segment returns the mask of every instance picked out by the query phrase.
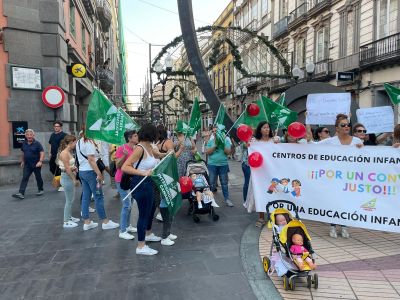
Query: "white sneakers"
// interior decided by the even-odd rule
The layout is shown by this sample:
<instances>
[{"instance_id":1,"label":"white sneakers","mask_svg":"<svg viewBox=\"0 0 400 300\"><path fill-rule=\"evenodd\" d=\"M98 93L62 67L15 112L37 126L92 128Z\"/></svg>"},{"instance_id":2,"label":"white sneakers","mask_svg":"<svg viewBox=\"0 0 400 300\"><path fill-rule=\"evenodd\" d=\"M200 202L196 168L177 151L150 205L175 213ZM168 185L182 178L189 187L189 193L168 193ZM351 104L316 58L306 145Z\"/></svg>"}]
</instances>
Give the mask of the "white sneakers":
<instances>
[{"instance_id":1,"label":"white sneakers","mask_svg":"<svg viewBox=\"0 0 400 300\"><path fill-rule=\"evenodd\" d=\"M347 228L342 226L341 229L341 234L343 238L349 238L350 236L348 231Z\"/></svg>"},{"instance_id":2,"label":"white sneakers","mask_svg":"<svg viewBox=\"0 0 400 300\"><path fill-rule=\"evenodd\" d=\"M77 223L81 220L78 218L77 218L71 216L69 220L73 222Z\"/></svg>"},{"instance_id":3,"label":"white sneakers","mask_svg":"<svg viewBox=\"0 0 400 300\"><path fill-rule=\"evenodd\" d=\"M341 236L344 238L348 238L350 237L349 233L347 229L347 227L345 227L341 226ZM336 226L331 226L330 231L330 237L335 238L337 238L337 235Z\"/></svg>"},{"instance_id":4,"label":"white sneakers","mask_svg":"<svg viewBox=\"0 0 400 300\"><path fill-rule=\"evenodd\" d=\"M99 224L92 221L91 220L89 224L84 224L83 226L83 230L86 231L97 227L98 225Z\"/></svg>"},{"instance_id":5,"label":"white sneakers","mask_svg":"<svg viewBox=\"0 0 400 300\"><path fill-rule=\"evenodd\" d=\"M166 238L161 240L161 245L167 246L171 246L175 244L175 242L170 239L168 237Z\"/></svg>"},{"instance_id":6,"label":"white sneakers","mask_svg":"<svg viewBox=\"0 0 400 300\"><path fill-rule=\"evenodd\" d=\"M137 228L132 226L133 225L129 225L127 228L127 232L136 233L137 232Z\"/></svg>"},{"instance_id":7,"label":"white sneakers","mask_svg":"<svg viewBox=\"0 0 400 300\"><path fill-rule=\"evenodd\" d=\"M64 192L65 191L63 187L61 185L58 189L58 192Z\"/></svg>"},{"instance_id":8,"label":"white sneakers","mask_svg":"<svg viewBox=\"0 0 400 300\"><path fill-rule=\"evenodd\" d=\"M202 209L203 207L201 202L198 202L198 209Z\"/></svg>"},{"instance_id":9,"label":"white sneakers","mask_svg":"<svg viewBox=\"0 0 400 300\"><path fill-rule=\"evenodd\" d=\"M119 238L129 240L133 240L135 237L134 236L130 234L126 231L127 232L120 232L119 234Z\"/></svg>"},{"instance_id":10,"label":"white sneakers","mask_svg":"<svg viewBox=\"0 0 400 300\"><path fill-rule=\"evenodd\" d=\"M330 237L335 238L337 238L337 235L336 226L331 226L330 229L330 234L329 232Z\"/></svg>"},{"instance_id":11,"label":"white sneakers","mask_svg":"<svg viewBox=\"0 0 400 300\"><path fill-rule=\"evenodd\" d=\"M177 238L177 236L173 234L170 234L167 238L171 240L176 240Z\"/></svg>"},{"instance_id":12,"label":"white sneakers","mask_svg":"<svg viewBox=\"0 0 400 300\"><path fill-rule=\"evenodd\" d=\"M66 221L68 222L64 222L63 227L64 228L74 228L78 226L78 224L72 221Z\"/></svg>"},{"instance_id":13,"label":"white sneakers","mask_svg":"<svg viewBox=\"0 0 400 300\"><path fill-rule=\"evenodd\" d=\"M146 236L145 239L146 242L157 242L161 241L161 237L159 237L155 235L153 234L155 233L151 233L151 234Z\"/></svg>"},{"instance_id":14,"label":"white sneakers","mask_svg":"<svg viewBox=\"0 0 400 300\"><path fill-rule=\"evenodd\" d=\"M102 228L103 230L114 229L119 227L119 224L114 222L111 220L109 220L108 223L102 223Z\"/></svg>"},{"instance_id":15,"label":"white sneakers","mask_svg":"<svg viewBox=\"0 0 400 300\"><path fill-rule=\"evenodd\" d=\"M136 248L136 254L141 255L155 255L159 252L158 251L151 248L146 245L142 248Z\"/></svg>"}]
</instances>

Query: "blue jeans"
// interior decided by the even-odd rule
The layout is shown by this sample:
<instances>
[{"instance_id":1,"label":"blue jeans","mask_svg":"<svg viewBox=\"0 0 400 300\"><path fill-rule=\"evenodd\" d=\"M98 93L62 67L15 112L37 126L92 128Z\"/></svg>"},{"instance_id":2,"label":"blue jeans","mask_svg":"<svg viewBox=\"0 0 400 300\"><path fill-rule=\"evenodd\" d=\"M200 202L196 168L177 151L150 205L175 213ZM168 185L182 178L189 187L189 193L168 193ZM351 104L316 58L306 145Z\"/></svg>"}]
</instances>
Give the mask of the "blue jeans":
<instances>
[{"instance_id":1,"label":"blue jeans","mask_svg":"<svg viewBox=\"0 0 400 300\"><path fill-rule=\"evenodd\" d=\"M244 176L243 194L243 199L244 203L246 201L249 185L250 178L251 174L251 167L246 164L242 162L242 169Z\"/></svg>"},{"instance_id":2,"label":"blue jeans","mask_svg":"<svg viewBox=\"0 0 400 300\"><path fill-rule=\"evenodd\" d=\"M138 241L141 242L145 241L146 230L151 230L152 226L152 222L155 209L154 201L153 184L152 180L148 176L141 184L132 194L137 203L139 214L138 218L137 227ZM131 183L131 189L135 187L143 178L143 176L133 176Z\"/></svg>"},{"instance_id":3,"label":"blue jeans","mask_svg":"<svg viewBox=\"0 0 400 300\"><path fill-rule=\"evenodd\" d=\"M229 199L228 182L228 176L229 166L227 165L221 166L209 165L211 164L208 165L210 184L211 190L217 189L216 188L217 183L218 175L220 180L223 194L225 201Z\"/></svg>"},{"instance_id":4,"label":"blue jeans","mask_svg":"<svg viewBox=\"0 0 400 300\"><path fill-rule=\"evenodd\" d=\"M92 171L79 171L79 175L81 180L82 186L82 202L81 209L82 217L85 221L89 219L89 206L92 193L93 194L95 202L96 209L99 219L103 220L107 218L104 207L104 195L100 184L100 192L98 195L96 192L97 176L95 172L91 170Z\"/></svg>"},{"instance_id":5,"label":"blue jeans","mask_svg":"<svg viewBox=\"0 0 400 300\"><path fill-rule=\"evenodd\" d=\"M65 200L66 198L64 209L64 222L70 221L69 220L71 216L72 205L74 201L75 195L75 188L74 183L71 178L67 173L63 172L61 174L61 185L63 186L65 195Z\"/></svg>"},{"instance_id":6,"label":"blue jeans","mask_svg":"<svg viewBox=\"0 0 400 300\"><path fill-rule=\"evenodd\" d=\"M127 197L124 201L123 199L127 196L130 191L128 190L123 190L121 187L119 182L116 182L116 186L122 202L122 205L120 217L120 232L126 232L126 230L130 223L131 212L132 198L131 196Z\"/></svg>"}]
</instances>

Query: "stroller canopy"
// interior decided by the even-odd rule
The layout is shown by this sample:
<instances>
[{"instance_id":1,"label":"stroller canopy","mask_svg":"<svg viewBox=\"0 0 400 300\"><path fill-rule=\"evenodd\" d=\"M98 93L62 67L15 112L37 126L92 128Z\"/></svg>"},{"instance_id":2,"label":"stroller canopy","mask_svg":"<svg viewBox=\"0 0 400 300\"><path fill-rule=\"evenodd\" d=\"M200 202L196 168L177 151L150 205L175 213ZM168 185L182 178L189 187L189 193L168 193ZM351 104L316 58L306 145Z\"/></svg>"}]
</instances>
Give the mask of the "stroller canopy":
<instances>
[{"instance_id":1,"label":"stroller canopy","mask_svg":"<svg viewBox=\"0 0 400 300\"><path fill-rule=\"evenodd\" d=\"M277 223L275 223L276 215L282 214L286 219L287 223L289 223L292 219L293 221L293 217L289 210L282 208L277 208L269 214L268 228L272 228L273 225Z\"/></svg>"},{"instance_id":2,"label":"stroller canopy","mask_svg":"<svg viewBox=\"0 0 400 300\"><path fill-rule=\"evenodd\" d=\"M293 234L297 233L302 235L305 240L311 241L311 238L305 226L301 221L297 220L292 220L285 226L283 228L279 236L280 240L282 244L286 244L287 242L291 243L291 239L293 235Z\"/></svg>"}]
</instances>

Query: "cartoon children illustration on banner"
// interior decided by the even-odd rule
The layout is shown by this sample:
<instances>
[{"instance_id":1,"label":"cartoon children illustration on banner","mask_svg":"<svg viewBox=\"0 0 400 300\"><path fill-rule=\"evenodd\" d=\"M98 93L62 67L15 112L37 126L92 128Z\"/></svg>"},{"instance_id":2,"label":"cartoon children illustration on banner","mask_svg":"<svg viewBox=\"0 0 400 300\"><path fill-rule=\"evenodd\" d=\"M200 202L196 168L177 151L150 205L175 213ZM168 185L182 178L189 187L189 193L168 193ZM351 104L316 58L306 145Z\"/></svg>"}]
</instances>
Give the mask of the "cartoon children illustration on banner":
<instances>
[{"instance_id":1,"label":"cartoon children illustration on banner","mask_svg":"<svg viewBox=\"0 0 400 300\"><path fill-rule=\"evenodd\" d=\"M301 184L300 180L296 179L290 180L289 178L285 178L279 179L275 177L273 177L267 191L268 194L279 193L289 194L293 196L292 197L296 198L300 198L301 196ZM291 190L289 184L291 181Z\"/></svg>"}]
</instances>

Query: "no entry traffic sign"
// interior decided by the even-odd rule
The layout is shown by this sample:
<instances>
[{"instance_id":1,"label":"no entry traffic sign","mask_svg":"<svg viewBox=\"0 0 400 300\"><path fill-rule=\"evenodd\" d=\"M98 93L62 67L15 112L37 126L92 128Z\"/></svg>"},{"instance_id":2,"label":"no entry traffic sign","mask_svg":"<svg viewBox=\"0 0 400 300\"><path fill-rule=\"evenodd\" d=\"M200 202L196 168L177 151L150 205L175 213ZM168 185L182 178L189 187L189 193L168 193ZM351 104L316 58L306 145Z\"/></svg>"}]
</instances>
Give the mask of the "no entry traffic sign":
<instances>
[{"instance_id":1,"label":"no entry traffic sign","mask_svg":"<svg viewBox=\"0 0 400 300\"><path fill-rule=\"evenodd\" d=\"M60 87L56 86L47 86L49 87L45 88L42 94L42 100L45 105L51 108L57 108L63 105L63 104L65 100L65 94L63 90Z\"/></svg>"}]
</instances>

